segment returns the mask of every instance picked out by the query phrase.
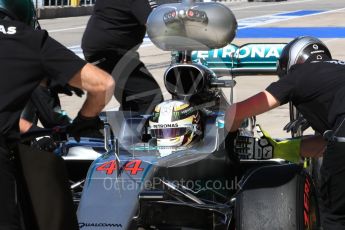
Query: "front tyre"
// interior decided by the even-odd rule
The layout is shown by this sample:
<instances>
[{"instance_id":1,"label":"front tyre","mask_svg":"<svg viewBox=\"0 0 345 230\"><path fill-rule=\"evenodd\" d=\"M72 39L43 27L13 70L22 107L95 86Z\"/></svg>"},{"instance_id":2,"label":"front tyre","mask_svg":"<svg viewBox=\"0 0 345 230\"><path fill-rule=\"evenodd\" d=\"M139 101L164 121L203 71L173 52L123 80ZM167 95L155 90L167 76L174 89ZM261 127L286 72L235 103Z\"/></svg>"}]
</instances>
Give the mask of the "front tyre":
<instances>
[{"instance_id":1,"label":"front tyre","mask_svg":"<svg viewBox=\"0 0 345 230\"><path fill-rule=\"evenodd\" d=\"M236 230L309 230L320 229L320 223L318 203L315 188L309 175L302 171L301 173L295 175L291 180L284 184L276 187L257 188L245 190L238 195L236 203Z\"/></svg>"}]
</instances>

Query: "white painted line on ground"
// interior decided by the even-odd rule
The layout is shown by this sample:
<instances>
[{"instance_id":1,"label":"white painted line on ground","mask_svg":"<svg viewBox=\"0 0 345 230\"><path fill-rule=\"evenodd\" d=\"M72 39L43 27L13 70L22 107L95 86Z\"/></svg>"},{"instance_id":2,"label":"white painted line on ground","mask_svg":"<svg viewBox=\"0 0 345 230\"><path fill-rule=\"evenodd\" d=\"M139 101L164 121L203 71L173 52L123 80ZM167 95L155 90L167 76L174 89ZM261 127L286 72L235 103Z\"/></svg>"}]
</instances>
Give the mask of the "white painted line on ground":
<instances>
[{"instance_id":1,"label":"white painted line on ground","mask_svg":"<svg viewBox=\"0 0 345 230\"><path fill-rule=\"evenodd\" d=\"M281 2L277 2L270 4L257 5L251 6L240 7L236 8L236 7L230 9L233 10L239 10L255 8L260 8L270 6L285 5L301 3L316 1L317 0L297 0L297 1Z\"/></svg>"},{"instance_id":2,"label":"white painted line on ground","mask_svg":"<svg viewBox=\"0 0 345 230\"><path fill-rule=\"evenodd\" d=\"M280 22L299 18L303 18L313 16L325 14L332 13L339 11L345 10L345 8L341 8L339 9L331 10L315 13L303 15L289 16L290 15L283 16L277 14L282 14L291 12L295 12L293 11L289 11L276 14L272 14L255 17L249 18L239 19L238 24L239 29L247 28L251 27L260 26L272 23Z\"/></svg>"},{"instance_id":3,"label":"white painted line on ground","mask_svg":"<svg viewBox=\"0 0 345 230\"><path fill-rule=\"evenodd\" d=\"M285 12L283 13L273 14L259 16L257 17L245 18L238 21L238 29L248 28L253 27L259 26L267 24L279 22L293 19L298 18L305 17L305 15L292 15L294 16L288 15L281 15L279 14L284 14ZM315 15L318 13L315 13L311 15ZM286 13L290 13L288 12L286 12Z\"/></svg>"},{"instance_id":4,"label":"white painted line on ground","mask_svg":"<svg viewBox=\"0 0 345 230\"><path fill-rule=\"evenodd\" d=\"M48 29L48 33L54 33L59 32L73 30L80 29L84 29L87 27L85 26L81 26L79 27L73 27L61 29L49 30Z\"/></svg>"}]
</instances>

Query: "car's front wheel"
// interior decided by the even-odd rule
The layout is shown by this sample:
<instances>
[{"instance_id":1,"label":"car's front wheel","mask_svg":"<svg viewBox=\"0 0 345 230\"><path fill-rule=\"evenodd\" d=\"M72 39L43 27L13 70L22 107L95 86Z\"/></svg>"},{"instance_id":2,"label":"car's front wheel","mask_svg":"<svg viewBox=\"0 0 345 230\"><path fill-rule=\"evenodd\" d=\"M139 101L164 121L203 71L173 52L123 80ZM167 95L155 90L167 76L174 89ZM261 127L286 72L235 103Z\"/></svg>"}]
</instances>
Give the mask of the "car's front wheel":
<instances>
[{"instance_id":1,"label":"car's front wheel","mask_svg":"<svg viewBox=\"0 0 345 230\"><path fill-rule=\"evenodd\" d=\"M257 187L246 189L239 194L236 201L236 230L309 230L320 229L320 224L318 202L315 189L310 176L306 173L302 171L301 172L293 176L291 180L281 185L273 187ZM265 178L268 180L271 178ZM259 183L261 181L255 181Z\"/></svg>"}]
</instances>

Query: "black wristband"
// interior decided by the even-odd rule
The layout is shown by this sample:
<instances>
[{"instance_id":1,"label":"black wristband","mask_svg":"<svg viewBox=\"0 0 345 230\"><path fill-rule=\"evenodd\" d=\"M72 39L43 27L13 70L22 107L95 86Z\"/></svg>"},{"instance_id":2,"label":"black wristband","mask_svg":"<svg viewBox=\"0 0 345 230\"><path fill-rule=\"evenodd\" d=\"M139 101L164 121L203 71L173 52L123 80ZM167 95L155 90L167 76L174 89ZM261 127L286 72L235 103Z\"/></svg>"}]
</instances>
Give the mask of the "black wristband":
<instances>
[{"instance_id":1,"label":"black wristband","mask_svg":"<svg viewBox=\"0 0 345 230\"><path fill-rule=\"evenodd\" d=\"M37 126L38 125L33 124L32 125L28 130L27 132L34 132L43 130L45 129Z\"/></svg>"}]
</instances>

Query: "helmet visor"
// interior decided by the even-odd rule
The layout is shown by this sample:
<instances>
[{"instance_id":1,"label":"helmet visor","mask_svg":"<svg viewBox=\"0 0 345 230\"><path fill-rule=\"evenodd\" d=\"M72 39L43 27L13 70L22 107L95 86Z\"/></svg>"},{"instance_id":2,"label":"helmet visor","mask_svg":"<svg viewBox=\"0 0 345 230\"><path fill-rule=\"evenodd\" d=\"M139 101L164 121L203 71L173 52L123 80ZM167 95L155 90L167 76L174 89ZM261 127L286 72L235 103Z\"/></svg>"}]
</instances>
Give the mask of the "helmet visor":
<instances>
[{"instance_id":1,"label":"helmet visor","mask_svg":"<svg viewBox=\"0 0 345 230\"><path fill-rule=\"evenodd\" d=\"M155 129L151 129L151 133L152 137L159 139L175 138L176 137L185 135L190 129L191 128L185 127L180 127L178 128L173 128Z\"/></svg>"}]
</instances>

